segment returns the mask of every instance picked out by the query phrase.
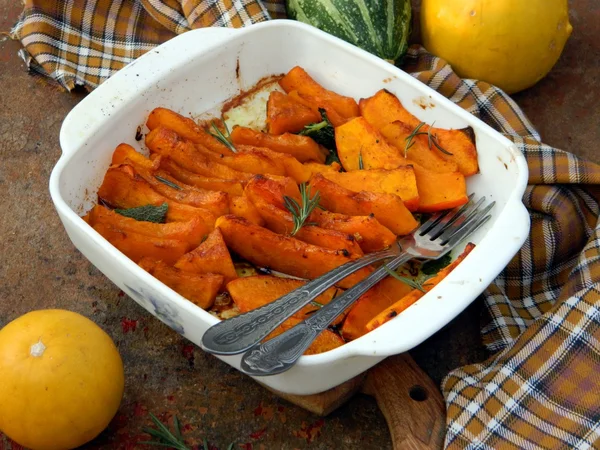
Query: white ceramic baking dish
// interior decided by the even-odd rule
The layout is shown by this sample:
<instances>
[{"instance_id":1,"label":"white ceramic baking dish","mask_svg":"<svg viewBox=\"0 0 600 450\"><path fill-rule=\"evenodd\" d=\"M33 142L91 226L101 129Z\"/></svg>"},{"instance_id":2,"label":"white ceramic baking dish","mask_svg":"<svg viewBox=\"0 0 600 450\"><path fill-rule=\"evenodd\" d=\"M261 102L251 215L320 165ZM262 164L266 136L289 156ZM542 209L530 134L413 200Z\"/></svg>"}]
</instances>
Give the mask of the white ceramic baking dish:
<instances>
[{"instance_id":1,"label":"white ceramic baking dish","mask_svg":"<svg viewBox=\"0 0 600 450\"><path fill-rule=\"evenodd\" d=\"M148 311L198 346L206 329L219 320L194 305L144 271L105 240L79 217L96 202L96 194L116 146L122 141L143 149L135 139L136 130L154 107L163 106L189 116L211 110L268 75L284 73L296 65L304 67L315 79L326 87L357 99L373 95L378 89L385 88L397 95L405 106L423 121L447 128L460 128L470 125L475 130L481 173L468 179L468 191L493 199L497 202L492 219L470 239L478 246L446 279L401 315L365 336L327 353L302 357L293 369L280 375L260 378L260 382L280 391L295 394L310 394L327 390L361 373L387 356L407 351L425 340L463 311L494 279L521 247L529 231L529 216L521 201L526 185L528 170L523 156L510 141L442 96L387 62L314 28L294 21L278 20L239 29L211 28L191 31L169 41L125 67L90 94L69 113L61 127L60 142L63 152L50 177L50 192L57 211L72 242L85 256L122 290ZM239 369L240 356L219 358Z\"/></svg>"}]
</instances>

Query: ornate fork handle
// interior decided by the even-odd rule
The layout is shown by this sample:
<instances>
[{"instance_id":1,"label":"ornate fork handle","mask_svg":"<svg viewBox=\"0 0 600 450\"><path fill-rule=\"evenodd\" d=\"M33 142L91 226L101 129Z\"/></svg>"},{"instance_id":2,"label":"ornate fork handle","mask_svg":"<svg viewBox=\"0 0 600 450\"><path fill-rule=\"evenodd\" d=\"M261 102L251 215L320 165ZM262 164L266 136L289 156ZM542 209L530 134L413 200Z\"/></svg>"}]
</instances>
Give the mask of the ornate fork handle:
<instances>
[{"instance_id":1,"label":"ornate fork handle","mask_svg":"<svg viewBox=\"0 0 600 450\"><path fill-rule=\"evenodd\" d=\"M241 363L241 370L248 375L257 376L274 375L286 371L305 351L319 334L329 326L334 320L339 315L369 289L388 275L386 268L381 267L369 276L323 307L309 318L278 336L264 343L255 345L243 357ZM403 254L386 264L392 271L415 256L408 254Z\"/></svg>"},{"instance_id":2,"label":"ornate fork handle","mask_svg":"<svg viewBox=\"0 0 600 450\"><path fill-rule=\"evenodd\" d=\"M399 248L395 246L391 249L374 253L344 264L320 277L266 305L235 317L223 321L208 329L201 340L203 349L213 354L230 355L244 352L263 339L278 326L337 282L366 266L377 261L398 256Z\"/></svg>"}]
</instances>

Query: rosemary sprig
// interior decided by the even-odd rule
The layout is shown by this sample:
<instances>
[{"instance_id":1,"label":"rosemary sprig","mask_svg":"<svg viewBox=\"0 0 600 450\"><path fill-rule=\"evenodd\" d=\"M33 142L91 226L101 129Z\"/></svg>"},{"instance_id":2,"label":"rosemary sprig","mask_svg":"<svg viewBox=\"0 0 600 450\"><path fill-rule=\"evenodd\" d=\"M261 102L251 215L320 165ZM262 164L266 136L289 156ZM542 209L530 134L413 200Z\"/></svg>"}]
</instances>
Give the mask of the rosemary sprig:
<instances>
[{"instance_id":1,"label":"rosemary sprig","mask_svg":"<svg viewBox=\"0 0 600 450\"><path fill-rule=\"evenodd\" d=\"M140 442L140 444L152 445L157 446L173 448L177 450L191 450L185 443L182 436L180 424L176 416L174 418L174 434L155 416L151 413L149 414L156 427L156 428L145 427L141 430L158 440Z\"/></svg>"},{"instance_id":2,"label":"rosemary sprig","mask_svg":"<svg viewBox=\"0 0 600 450\"><path fill-rule=\"evenodd\" d=\"M141 430L158 440L139 442L139 444L171 448L178 450L190 450L192 449L185 444L181 431L181 426L176 415L173 420L174 424L174 431L173 433L157 418L151 413L149 414L156 427L156 428L145 427ZM202 450L211 450L205 437L203 443ZM232 450L234 445L233 441L227 448L227 450Z\"/></svg>"},{"instance_id":3,"label":"rosemary sprig","mask_svg":"<svg viewBox=\"0 0 600 450\"><path fill-rule=\"evenodd\" d=\"M211 121L211 126L215 131L213 132L209 131L209 134L213 136L223 144L229 148L232 152L237 153L237 151L230 139L230 132L226 123L223 119L222 122L225 128L226 135L221 131L214 121Z\"/></svg>"},{"instance_id":4,"label":"rosemary sprig","mask_svg":"<svg viewBox=\"0 0 600 450\"><path fill-rule=\"evenodd\" d=\"M318 308L316 309L307 311L304 315L309 315L313 314L323 307L325 305L319 302L313 300L313 301L310 302L310 304ZM330 300L330 302L334 300L337 297L339 290L336 288Z\"/></svg>"},{"instance_id":5,"label":"rosemary sprig","mask_svg":"<svg viewBox=\"0 0 600 450\"><path fill-rule=\"evenodd\" d=\"M441 147L437 141L437 136L431 134L431 129L432 129L435 122L429 127L427 133L421 132L417 133L419 134L428 136L428 143L429 149L432 149L432 144L436 146L441 152L453 157L453 153L450 152Z\"/></svg>"},{"instance_id":6,"label":"rosemary sprig","mask_svg":"<svg viewBox=\"0 0 600 450\"><path fill-rule=\"evenodd\" d=\"M362 154L362 152L359 152L358 164L359 170L363 170L364 168Z\"/></svg>"},{"instance_id":7,"label":"rosemary sprig","mask_svg":"<svg viewBox=\"0 0 600 450\"><path fill-rule=\"evenodd\" d=\"M433 276L428 276L420 280L407 278L400 275L394 271L390 269L384 263L383 267L388 273L390 275L399 281L404 283L414 289L418 290L422 292L426 292L424 288L428 284L424 283Z\"/></svg>"},{"instance_id":8,"label":"rosemary sprig","mask_svg":"<svg viewBox=\"0 0 600 450\"><path fill-rule=\"evenodd\" d=\"M309 315L313 314L323 307L324 306L323 304L313 300L313 301L310 302L311 305L316 307L317 309L307 311L305 314L305 315ZM331 300L333 300L337 295L337 290L336 290Z\"/></svg>"},{"instance_id":9,"label":"rosemary sprig","mask_svg":"<svg viewBox=\"0 0 600 450\"><path fill-rule=\"evenodd\" d=\"M420 122L416 127L410 134L410 135L405 138L405 143L404 156L406 159L408 150L414 145L414 138L418 135L419 131L425 124L425 122Z\"/></svg>"},{"instance_id":10,"label":"rosemary sprig","mask_svg":"<svg viewBox=\"0 0 600 450\"><path fill-rule=\"evenodd\" d=\"M422 126L425 125L425 122L421 122L410 135L405 138L406 143L405 148L404 155L406 158L408 149L414 145L413 141L416 136L421 135L426 135L428 138L428 143L429 149L432 149L432 145L439 149L441 152L450 156L454 154L446 150L439 144L437 140L437 136L432 135L431 131L433 127L433 123L428 129L427 132L423 132L419 131Z\"/></svg>"},{"instance_id":11,"label":"rosemary sprig","mask_svg":"<svg viewBox=\"0 0 600 450\"><path fill-rule=\"evenodd\" d=\"M155 175L155 178L159 181L168 186L177 190L182 190L182 188L169 180L157 175Z\"/></svg>"},{"instance_id":12,"label":"rosemary sprig","mask_svg":"<svg viewBox=\"0 0 600 450\"><path fill-rule=\"evenodd\" d=\"M301 205L294 199L288 196L284 196L285 207L289 210L292 215L294 223L294 227L291 233L292 237L299 231L314 209L319 206L320 196L318 190L311 199L310 194L310 187L307 187L306 183L302 183L299 187L301 196Z\"/></svg>"}]
</instances>

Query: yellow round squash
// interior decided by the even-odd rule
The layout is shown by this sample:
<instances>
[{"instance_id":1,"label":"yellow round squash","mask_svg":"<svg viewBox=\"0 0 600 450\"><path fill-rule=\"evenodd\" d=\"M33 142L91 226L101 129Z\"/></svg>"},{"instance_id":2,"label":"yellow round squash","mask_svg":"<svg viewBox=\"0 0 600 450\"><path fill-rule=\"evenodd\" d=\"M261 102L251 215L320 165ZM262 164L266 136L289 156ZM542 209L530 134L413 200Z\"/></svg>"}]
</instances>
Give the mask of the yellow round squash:
<instances>
[{"instance_id":1,"label":"yellow round squash","mask_svg":"<svg viewBox=\"0 0 600 450\"><path fill-rule=\"evenodd\" d=\"M446 60L461 77L482 80L495 85L510 93L518 92L535 84L547 74L556 63L572 30L568 15L568 0L422 0L421 13L421 24L423 44L428 51Z\"/></svg>"},{"instance_id":2,"label":"yellow round squash","mask_svg":"<svg viewBox=\"0 0 600 450\"><path fill-rule=\"evenodd\" d=\"M37 450L58 450L75 448L93 439L106 427L117 411L123 395L124 379L122 360L112 339L95 323L79 314L67 310L35 310L14 320L0 330L0 430L19 444Z\"/></svg>"}]
</instances>

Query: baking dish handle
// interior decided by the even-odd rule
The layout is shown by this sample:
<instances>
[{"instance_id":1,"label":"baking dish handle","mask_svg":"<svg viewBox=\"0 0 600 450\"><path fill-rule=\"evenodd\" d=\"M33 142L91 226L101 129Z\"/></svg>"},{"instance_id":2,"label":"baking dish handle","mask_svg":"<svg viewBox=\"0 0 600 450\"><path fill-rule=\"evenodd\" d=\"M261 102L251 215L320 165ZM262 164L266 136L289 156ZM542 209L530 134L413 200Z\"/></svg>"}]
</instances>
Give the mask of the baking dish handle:
<instances>
[{"instance_id":1,"label":"baking dish handle","mask_svg":"<svg viewBox=\"0 0 600 450\"><path fill-rule=\"evenodd\" d=\"M63 156L69 156L85 142L94 131L99 128L106 116L113 114L135 100L140 91L139 86L151 83L160 78L161 73L167 74L174 67L184 64L190 52L198 53L218 46L232 35L238 33L240 29L221 27L207 27L189 31L173 38L132 61L107 79L70 111L62 124L60 134L60 142ZM162 64L163 54L169 54L170 65ZM138 89L131 89L132 83L136 85ZM136 75L132 82L132 75Z\"/></svg>"},{"instance_id":2,"label":"baking dish handle","mask_svg":"<svg viewBox=\"0 0 600 450\"><path fill-rule=\"evenodd\" d=\"M483 264L490 254L494 254L503 270L520 249L528 237L530 228L530 216L520 198L513 197L505 206L502 216L488 232L484 243L478 244L468 257L449 275L444 298L440 297L436 288L393 319L351 343L357 345L349 351L352 355L377 356L389 356L409 351L426 340L446 325L463 311L469 305L495 280L495 276L479 278L470 282L464 282L473 265ZM511 239L501 240L497 236L506 235L506 228L511 230ZM417 327L412 325L427 323L426 327Z\"/></svg>"}]
</instances>

